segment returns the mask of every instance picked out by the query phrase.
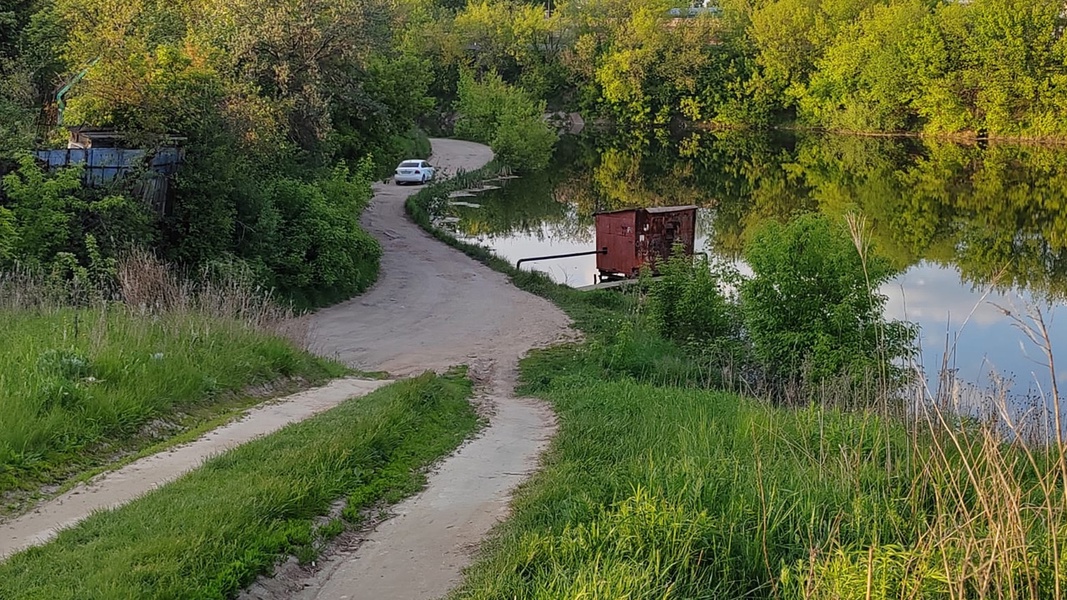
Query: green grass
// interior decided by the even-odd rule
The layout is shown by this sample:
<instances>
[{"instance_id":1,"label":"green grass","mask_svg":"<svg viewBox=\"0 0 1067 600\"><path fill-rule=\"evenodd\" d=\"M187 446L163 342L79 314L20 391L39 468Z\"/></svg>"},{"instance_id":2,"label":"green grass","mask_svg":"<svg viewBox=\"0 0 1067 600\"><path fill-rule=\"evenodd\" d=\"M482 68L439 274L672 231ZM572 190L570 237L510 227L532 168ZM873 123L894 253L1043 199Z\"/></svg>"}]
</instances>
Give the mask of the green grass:
<instances>
[{"instance_id":1,"label":"green grass","mask_svg":"<svg viewBox=\"0 0 1067 600\"><path fill-rule=\"evenodd\" d=\"M49 544L20 553L0 565L0 598L92 599L143 598L229 598L283 555L295 555L306 561L314 557L319 544L342 531L336 519L318 528L313 523L339 498L349 498L343 515L350 522L358 522L360 511L379 501L393 502L424 484L420 468L452 450L476 428L478 420L469 403L472 386L461 371L440 377L428 374L383 388L365 397L352 399L327 412L240 447L206 463L202 468L120 509L94 515Z\"/></svg>"},{"instance_id":2,"label":"green grass","mask_svg":"<svg viewBox=\"0 0 1067 600\"><path fill-rule=\"evenodd\" d=\"M645 598L963 598L998 597L987 584L996 581L1010 592L1000 597L1029 597L1031 581L1037 598L1053 598L1057 573L1045 509L1063 511L1063 493L1054 489L1048 502L1039 482L1050 466L1045 456L1031 469L1016 451L1010 464L995 465L985 439L945 453L946 463L938 463L938 451L930 438L919 444L903 424L871 414L812 407L801 409L780 408L725 392L642 383L621 374L608 381L598 351L586 345L538 351L523 364L523 392L550 400L562 423L543 470L518 495L512 516L498 531L454 599ZM1018 510L986 494L997 476L1012 481L1013 494L1025 499ZM996 565L998 536L1011 537L1014 556ZM987 484L970 485L963 473L969 464ZM1007 527L1012 510L1027 535ZM982 568L995 575L982 586ZM959 591L947 583L958 576ZM1057 550L1067 550L1061 537ZM958 501L943 497L960 493Z\"/></svg>"},{"instance_id":3,"label":"green grass","mask_svg":"<svg viewBox=\"0 0 1067 600\"><path fill-rule=\"evenodd\" d=\"M820 546L831 536L848 543L877 538L881 530L897 539L893 514L907 513L905 480L893 480L880 468L890 456L897 465L908 456L907 435L868 418L833 412L779 411L729 393L649 385L626 378L599 382L604 373L581 346L538 352L523 365L524 392L548 398L558 411L562 426L544 469L520 495L513 516L468 579L458 598L729 598L772 597L770 584L784 568L808 557L807 542Z\"/></svg>"},{"instance_id":4,"label":"green grass","mask_svg":"<svg viewBox=\"0 0 1067 600\"><path fill-rule=\"evenodd\" d=\"M728 380L686 349L661 337L640 313L637 294L606 291L583 293L516 269L484 248L465 243L432 226L430 216L451 190L447 185L429 187L408 200L408 215L437 238L510 277L515 286L551 300L568 313L588 336L584 342L536 352L522 363L522 391L553 403L561 423L544 468L517 496L511 518L498 529L453 599L777 598L818 600L1031 598L1052 599L1067 595L1067 461L1061 448L1029 448L992 427L936 417L906 421L871 410L851 412L829 407L855 405L834 401L795 409L712 389ZM847 397L851 389L827 389L815 392ZM492 167L467 176L474 179L496 169Z\"/></svg>"},{"instance_id":5,"label":"green grass","mask_svg":"<svg viewBox=\"0 0 1067 600\"><path fill-rule=\"evenodd\" d=\"M121 307L88 309L0 310L0 426L0 494L14 490L32 490L120 456L238 410L251 402L245 391L254 386L282 382L282 391L296 387L283 382L297 380L306 385L344 374L344 367L300 351L287 341L235 320L212 317L197 313L172 312L158 316L136 316Z\"/></svg>"}]
</instances>

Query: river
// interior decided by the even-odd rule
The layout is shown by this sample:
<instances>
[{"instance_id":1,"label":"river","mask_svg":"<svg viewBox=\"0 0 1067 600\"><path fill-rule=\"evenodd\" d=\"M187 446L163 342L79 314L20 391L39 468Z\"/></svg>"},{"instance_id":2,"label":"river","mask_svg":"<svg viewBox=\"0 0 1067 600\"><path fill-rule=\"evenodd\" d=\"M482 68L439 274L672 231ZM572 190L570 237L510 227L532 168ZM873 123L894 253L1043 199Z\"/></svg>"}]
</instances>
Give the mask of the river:
<instances>
[{"instance_id":1,"label":"river","mask_svg":"<svg viewBox=\"0 0 1067 600\"><path fill-rule=\"evenodd\" d=\"M901 271L881 292L887 296L887 318L909 320L920 325L921 363L929 376L938 374L948 348L948 365L955 371L960 400L972 410L989 411L989 399L1006 389L1016 407L1032 406L1047 394L1051 380L1043 354L999 307L1023 316L1035 305L1044 311L1053 345L1067 365L1067 324L1059 322L1067 292L1067 147L1005 144L983 145L913 139L811 134L701 133L635 145L622 138L569 138L562 140L551 168L467 201L478 206L452 206L455 231L462 239L485 245L512 262L525 257L594 249L593 213L600 210L639 206L700 205L697 247L745 269L740 254L751 233L768 220L785 221L802 212L819 211L842 218L851 212L865 217L877 251ZM577 286L593 283L595 256L529 264L561 283Z\"/></svg>"}]
</instances>

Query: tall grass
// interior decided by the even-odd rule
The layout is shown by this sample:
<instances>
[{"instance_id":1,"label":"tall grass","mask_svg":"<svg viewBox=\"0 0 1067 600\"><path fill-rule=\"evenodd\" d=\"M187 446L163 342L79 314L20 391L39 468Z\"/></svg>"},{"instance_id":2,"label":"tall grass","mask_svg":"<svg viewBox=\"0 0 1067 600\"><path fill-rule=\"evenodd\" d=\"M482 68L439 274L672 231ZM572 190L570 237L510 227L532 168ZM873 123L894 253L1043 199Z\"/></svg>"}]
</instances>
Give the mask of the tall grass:
<instances>
[{"instance_id":1,"label":"tall grass","mask_svg":"<svg viewBox=\"0 0 1067 600\"><path fill-rule=\"evenodd\" d=\"M1065 496L1057 449L1008 443L977 423L962 426L923 421L925 430L873 410L844 410L829 406L783 407L725 392L642 382L604 370L601 351L586 345L541 351L523 365L524 391L549 399L560 414L561 429L542 472L521 492L511 521L504 525L455 598L788 598L792 599L943 598L1057 598L1061 597Z\"/></svg>"},{"instance_id":2,"label":"tall grass","mask_svg":"<svg viewBox=\"0 0 1067 600\"><path fill-rule=\"evenodd\" d=\"M285 337L296 337L289 314L261 291L236 279L204 278L194 284L181 279L159 262L147 255L131 255L117 267L116 285L110 289L94 288L21 270L0 276L0 395L0 493L52 483L81 466L107 458L107 454L130 449L131 438L153 443L161 433L173 433L180 415L242 393L251 386L293 377L312 382L344 373L344 368L309 355Z\"/></svg>"},{"instance_id":3,"label":"tall grass","mask_svg":"<svg viewBox=\"0 0 1067 600\"><path fill-rule=\"evenodd\" d=\"M293 554L306 563L315 558L326 537L345 529L339 520L317 525L339 498L347 498L341 518L358 523L362 510L379 501L395 501L418 488L424 480L420 468L456 447L476 426L478 420L468 400L472 386L460 371L441 377L429 374L394 384L216 457L195 471L119 509L95 514L48 544L19 553L0 565L0 599L35 599L194 598L202 600L232 598L257 575L268 571L278 559Z\"/></svg>"}]
</instances>

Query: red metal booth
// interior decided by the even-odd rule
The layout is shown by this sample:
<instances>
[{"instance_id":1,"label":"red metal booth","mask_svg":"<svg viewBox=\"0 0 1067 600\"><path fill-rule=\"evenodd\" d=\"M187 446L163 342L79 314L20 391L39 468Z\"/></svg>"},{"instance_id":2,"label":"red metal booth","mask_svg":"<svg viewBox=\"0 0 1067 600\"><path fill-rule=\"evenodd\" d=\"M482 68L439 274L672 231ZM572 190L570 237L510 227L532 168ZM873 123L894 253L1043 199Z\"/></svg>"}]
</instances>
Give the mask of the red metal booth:
<instances>
[{"instance_id":1,"label":"red metal booth","mask_svg":"<svg viewBox=\"0 0 1067 600\"><path fill-rule=\"evenodd\" d=\"M595 214L596 247L607 251L597 255L597 266L601 280L607 280L637 277L642 267L647 265L654 274L658 274L658 265L669 259L674 244L680 244L686 256L691 256L694 252L697 206L689 206L625 209Z\"/></svg>"}]
</instances>

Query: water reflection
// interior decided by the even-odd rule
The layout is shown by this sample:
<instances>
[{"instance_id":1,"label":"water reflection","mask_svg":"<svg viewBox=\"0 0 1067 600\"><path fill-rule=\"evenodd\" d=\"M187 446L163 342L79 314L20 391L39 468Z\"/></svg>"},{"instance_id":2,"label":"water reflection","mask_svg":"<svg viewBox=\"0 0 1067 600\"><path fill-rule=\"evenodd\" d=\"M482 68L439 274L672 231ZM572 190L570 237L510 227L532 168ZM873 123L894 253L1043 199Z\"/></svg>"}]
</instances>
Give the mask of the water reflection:
<instances>
[{"instance_id":1,"label":"water reflection","mask_svg":"<svg viewBox=\"0 0 1067 600\"><path fill-rule=\"evenodd\" d=\"M817 210L838 218L852 212L866 216L877 249L903 272L881 291L889 296L888 317L909 319L920 324L926 371L937 372L948 337L960 336L949 360L969 382L988 382L990 369L1014 378L1016 394L1029 395L1038 384L1047 388L1049 377L1036 350L993 303L1023 312L1033 301L1058 307L1067 296L1067 148L998 144L982 147L943 141L845 136L699 133L672 143L633 145L624 139L582 139L565 144L553 169L477 199L482 208L455 208L459 235L486 244L508 259L593 249L592 213L631 206L701 205L698 245L721 257L737 261L750 235L767 220L785 221L802 212ZM595 271L594 257L531 265L570 285L589 285ZM1051 329L1054 345L1066 357L1067 337L1053 310Z\"/></svg>"}]
</instances>

